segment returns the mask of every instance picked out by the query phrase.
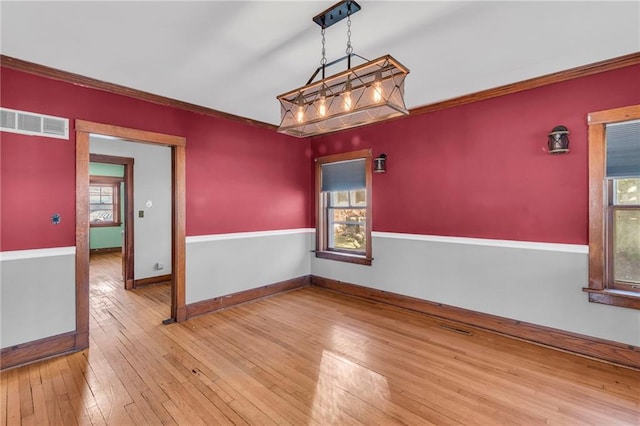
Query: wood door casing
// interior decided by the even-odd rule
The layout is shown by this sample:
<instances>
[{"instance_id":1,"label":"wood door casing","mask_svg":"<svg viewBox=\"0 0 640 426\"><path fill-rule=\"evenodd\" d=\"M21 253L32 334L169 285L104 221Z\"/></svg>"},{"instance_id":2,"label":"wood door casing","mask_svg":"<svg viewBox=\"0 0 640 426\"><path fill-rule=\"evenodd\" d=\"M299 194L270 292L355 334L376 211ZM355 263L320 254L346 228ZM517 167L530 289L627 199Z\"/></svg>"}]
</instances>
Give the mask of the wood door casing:
<instances>
[{"instance_id":1,"label":"wood door casing","mask_svg":"<svg viewBox=\"0 0 640 426\"><path fill-rule=\"evenodd\" d=\"M89 147L89 134L105 135L136 142L162 145L171 147L172 170L172 251L171 320L178 322L186 319L185 295L185 235L186 231L185 204L185 153L186 139L182 137L81 120L75 120L76 138L76 334L82 337L74 349L78 350L88 348L89 318L89 247L88 243L89 231L88 208L89 162L90 158Z\"/></svg>"}]
</instances>

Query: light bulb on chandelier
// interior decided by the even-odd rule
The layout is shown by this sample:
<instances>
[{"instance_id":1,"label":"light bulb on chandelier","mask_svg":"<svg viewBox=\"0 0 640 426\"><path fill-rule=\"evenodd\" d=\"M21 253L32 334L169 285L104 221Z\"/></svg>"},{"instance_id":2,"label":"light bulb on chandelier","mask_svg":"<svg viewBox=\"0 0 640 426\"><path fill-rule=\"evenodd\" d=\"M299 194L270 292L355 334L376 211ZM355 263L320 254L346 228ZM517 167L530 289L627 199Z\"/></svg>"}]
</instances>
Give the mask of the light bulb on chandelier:
<instances>
[{"instance_id":1,"label":"light bulb on chandelier","mask_svg":"<svg viewBox=\"0 0 640 426\"><path fill-rule=\"evenodd\" d=\"M343 96L343 107L345 111L350 111L352 108L352 86L351 82L348 78L343 92L342 98Z\"/></svg>"},{"instance_id":2,"label":"light bulb on chandelier","mask_svg":"<svg viewBox=\"0 0 640 426\"><path fill-rule=\"evenodd\" d=\"M375 76L375 80L373 84L373 101L376 103L380 102L383 98L382 93L382 72L378 71Z\"/></svg>"},{"instance_id":3,"label":"light bulb on chandelier","mask_svg":"<svg viewBox=\"0 0 640 426\"><path fill-rule=\"evenodd\" d=\"M304 98L301 92L297 97L296 102L297 106L296 117L296 121L299 123L303 123L305 119L304 104Z\"/></svg>"},{"instance_id":4,"label":"light bulb on chandelier","mask_svg":"<svg viewBox=\"0 0 640 426\"><path fill-rule=\"evenodd\" d=\"M319 113L321 117L325 117L326 115L327 110L326 105L326 93L324 87L320 92L319 104L318 107Z\"/></svg>"}]
</instances>

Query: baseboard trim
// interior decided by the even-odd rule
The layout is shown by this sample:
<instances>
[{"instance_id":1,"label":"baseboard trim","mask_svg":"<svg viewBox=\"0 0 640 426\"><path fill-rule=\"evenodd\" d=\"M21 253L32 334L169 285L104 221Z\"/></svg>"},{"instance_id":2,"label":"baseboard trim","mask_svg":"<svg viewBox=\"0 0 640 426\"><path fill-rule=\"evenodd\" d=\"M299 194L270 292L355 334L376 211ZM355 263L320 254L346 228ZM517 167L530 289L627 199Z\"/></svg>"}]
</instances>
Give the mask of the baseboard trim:
<instances>
[{"instance_id":1,"label":"baseboard trim","mask_svg":"<svg viewBox=\"0 0 640 426\"><path fill-rule=\"evenodd\" d=\"M90 249L90 254L109 253L122 252L122 247L108 247L106 248L96 248Z\"/></svg>"},{"instance_id":2,"label":"baseboard trim","mask_svg":"<svg viewBox=\"0 0 640 426\"><path fill-rule=\"evenodd\" d=\"M0 370L17 367L50 358L79 351L88 347L88 337L74 331L16 345L1 349L0 354Z\"/></svg>"},{"instance_id":3,"label":"baseboard trim","mask_svg":"<svg viewBox=\"0 0 640 426\"><path fill-rule=\"evenodd\" d=\"M172 280L172 274L163 275L152 277L141 279L137 279L133 280L133 288L136 288L149 285L167 282Z\"/></svg>"},{"instance_id":4,"label":"baseboard trim","mask_svg":"<svg viewBox=\"0 0 640 426\"><path fill-rule=\"evenodd\" d=\"M304 287L309 285L309 276L302 276L296 278L251 289L186 305L186 318L189 319L199 315L213 312L251 301Z\"/></svg>"},{"instance_id":5,"label":"baseboard trim","mask_svg":"<svg viewBox=\"0 0 640 426\"><path fill-rule=\"evenodd\" d=\"M310 279L310 285L366 299L416 311L483 330L493 332L560 350L626 367L640 369L640 347L633 346L556 329L456 307L412 297L312 275Z\"/></svg>"}]
</instances>

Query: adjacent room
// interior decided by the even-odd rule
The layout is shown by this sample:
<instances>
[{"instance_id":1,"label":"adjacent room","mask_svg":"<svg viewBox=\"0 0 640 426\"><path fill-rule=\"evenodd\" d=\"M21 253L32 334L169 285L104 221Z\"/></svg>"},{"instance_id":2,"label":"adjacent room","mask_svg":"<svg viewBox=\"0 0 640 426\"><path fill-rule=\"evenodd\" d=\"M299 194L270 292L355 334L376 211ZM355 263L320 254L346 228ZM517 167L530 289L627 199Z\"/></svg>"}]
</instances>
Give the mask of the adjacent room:
<instances>
[{"instance_id":1,"label":"adjacent room","mask_svg":"<svg viewBox=\"0 0 640 426\"><path fill-rule=\"evenodd\" d=\"M17 1L0 3L0 417L2 425L276 424L307 425L384 424L595 424L637 425L640 421L640 1L627 1Z\"/></svg>"}]
</instances>

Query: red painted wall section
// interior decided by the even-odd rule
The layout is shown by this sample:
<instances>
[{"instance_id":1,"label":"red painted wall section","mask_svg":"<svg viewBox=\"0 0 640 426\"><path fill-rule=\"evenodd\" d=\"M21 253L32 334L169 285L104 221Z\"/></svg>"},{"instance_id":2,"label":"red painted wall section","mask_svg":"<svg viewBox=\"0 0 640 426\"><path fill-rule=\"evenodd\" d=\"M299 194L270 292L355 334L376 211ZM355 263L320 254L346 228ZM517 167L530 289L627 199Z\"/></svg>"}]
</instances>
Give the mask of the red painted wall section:
<instances>
[{"instance_id":1,"label":"red painted wall section","mask_svg":"<svg viewBox=\"0 0 640 426\"><path fill-rule=\"evenodd\" d=\"M311 143L233 121L201 115L3 68L0 101L4 107L177 135L186 136L187 236L238 232L313 227L313 175L309 167L312 157L372 147L374 154L387 153L388 173L373 176L373 229L379 231L580 244L587 244L587 113L640 103L640 66L634 66L454 108L313 139ZM75 245L75 134L68 141L4 133L0 133L0 195L0 251ZM560 123L570 129L571 153L554 157L546 153L547 132ZM63 221L58 225L51 224L51 214L60 213Z\"/></svg>"},{"instance_id":2,"label":"red painted wall section","mask_svg":"<svg viewBox=\"0 0 640 426\"><path fill-rule=\"evenodd\" d=\"M588 180L587 113L640 103L640 66L633 66L466 105L312 139L313 157L361 149L372 148L374 156L387 153L387 174L373 175L373 230L403 233L578 244L588 244ZM563 155L551 155L546 152L547 132L560 123L570 130L570 153ZM409 79L406 90L411 91Z\"/></svg>"},{"instance_id":3,"label":"red painted wall section","mask_svg":"<svg viewBox=\"0 0 640 426\"><path fill-rule=\"evenodd\" d=\"M278 134L274 131L248 126L241 123L229 122L224 132L212 132L204 121L191 117L188 124L190 137L187 147L187 178L188 199L187 210L188 216L187 229L188 235L210 235L212 229L221 232L239 232L309 227L308 215L309 195L307 188L311 179L307 165L311 155L308 141L296 139ZM192 139L198 143L191 143Z\"/></svg>"},{"instance_id":4,"label":"red painted wall section","mask_svg":"<svg viewBox=\"0 0 640 426\"><path fill-rule=\"evenodd\" d=\"M2 251L17 248L38 248L75 246L75 144L65 140L28 136L2 132L0 136L0 241L2 245ZM61 222L55 226L51 220L54 213L60 214Z\"/></svg>"},{"instance_id":5,"label":"red painted wall section","mask_svg":"<svg viewBox=\"0 0 640 426\"><path fill-rule=\"evenodd\" d=\"M291 138L272 131L229 120L202 115L41 77L9 69L1 68L0 102L3 107L69 118L72 127L74 118L186 137L186 230L188 236L237 232L302 228L309 227L309 183L311 178L308 167L311 155L308 141ZM0 251L69 246L75 245L75 135L73 130L69 141L0 132L0 215ZM63 221L58 225L52 225L50 218L53 213L60 213Z\"/></svg>"}]
</instances>

